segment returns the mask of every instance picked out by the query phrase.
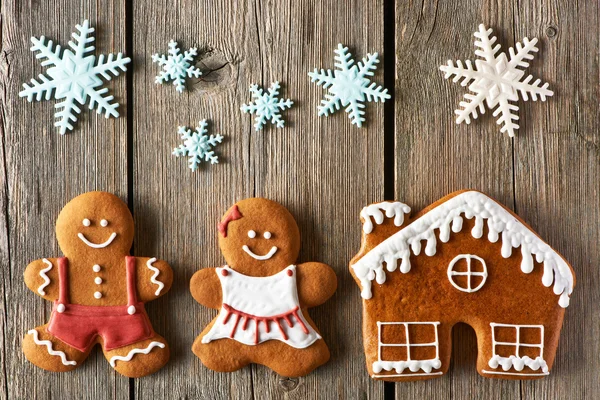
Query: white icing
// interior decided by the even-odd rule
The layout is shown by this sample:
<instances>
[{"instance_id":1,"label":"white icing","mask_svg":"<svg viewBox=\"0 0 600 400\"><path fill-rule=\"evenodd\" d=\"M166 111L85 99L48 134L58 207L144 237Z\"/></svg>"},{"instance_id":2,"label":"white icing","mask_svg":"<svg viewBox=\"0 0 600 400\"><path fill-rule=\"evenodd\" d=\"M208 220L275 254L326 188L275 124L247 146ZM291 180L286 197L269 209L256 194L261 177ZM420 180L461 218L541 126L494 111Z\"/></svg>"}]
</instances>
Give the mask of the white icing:
<instances>
[{"instance_id":1,"label":"white icing","mask_svg":"<svg viewBox=\"0 0 600 400\"><path fill-rule=\"evenodd\" d=\"M268 238L269 240L272 236L271 232L267 231L265 233L264 231L263 237L268 240Z\"/></svg>"},{"instance_id":2,"label":"white icing","mask_svg":"<svg viewBox=\"0 0 600 400\"><path fill-rule=\"evenodd\" d=\"M152 349L156 347L165 348L165 344L156 341L152 341L145 349L133 349L125 356L113 356L110 360L110 365L114 368L116 365L116 361L123 361L128 362L132 359L135 354L149 354Z\"/></svg>"},{"instance_id":3,"label":"white icing","mask_svg":"<svg viewBox=\"0 0 600 400\"><path fill-rule=\"evenodd\" d=\"M108 225L108 221L104 219L102 219L100 223L102 227L106 227Z\"/></svg>"},{"instance_id":4,"label":"white icing","mask_svg":"<svg viewBox=\"0 0 600 400\"><path fill-rule=\"evenodd\" d=\"M275 246L273 246L267 254L263 255L258 255L251 251L247 245L243 245L242 247L245 252L252 257L257 260L267 260L271 258L276 252L279 249Z\"/></svg>"},{"instance_id":5,"label":"white icing","mask_svg":"<svg viewBox=\"0 0 600 400\"><path fill-rule=\"evenodd\" d=\"M89 219L88 220L87 218L83 220L82 223L84 226L89 227L91 223Z\"/></svg>"},{"instance_id":6,"label":"white icing","mask_svg":"<svg viewBox=\"0 0 600 400\"><path fill-rule=\"evenodd\" d=\"M57 308L57 312L62 313L65 311L65 305L63 304L58 304Z\"/></svg>"},{"instance_id":7,"label":"white icing","mask_svg":"<svg viewBox=\"0 0 600 400\"><path fill-rule=\"evenodd\" d=\"M442 366L439 357L439 349L438 328L439 322L383 322L377 321L378 333L378 360L373 362L372 369L376 375L384 370L389 371L393 370L398 374L402 374L404 370L408 368L412 373L421 370L425 373L420 375L437 375L441 372L432 372L433 369L438 369ZM431 325L435 333L435 341L430 343L410 343L409 325ZM406 342L402 343L383 343L381 340L381 327L385 325L404 325ZM405 347L407 360L398 360L392 361L382 360L381 355L382 347ZM411 359L411 347L435 347L436 353L435 358L422 360L415 360ZM391 377L388 375L376 376L377 377ZM402 375L393 375L396 376L404 376Z\"/></svg>"},{"instance_id":8,"label":"white icing","mask_svg":"<svg viewBox=\"0 0 600 400\"><path fill-rule=\"evenodd\" d=\"M53 265L50 261L45 258L42 261L48 266L40 271L39 274L42 278L44 281L44 283L40 285L38 289L38 293L42 296L46 294L44 289L49 285L51 281L50 280L46 273L52 269Z\"/></svg>"},{"instance_id":9,"label":"white icing","mask_svg":"<svg viewBox=\"0 0 600 400\"><path fill-rule=\"evenodd\" d=\"M155 293L156 296L159 296L160 292L164 289L164 284L160 281L156 279L159 274L160 274L160 270L152 265L158 259L154 258L152 258L147 261L146 266L155 273L153 275L150 279L150 281L158 286L158 288Z\"/></svg>"},{"instance_id":10,"label":"white icing","mask_svg":"<svg viewBox=\"0 0 600 400\"><path fill-rule=\"evenodd\" d=\"M477 291L483 287L488 276L486 264L482 258L475 255L467 254L462 254L455 257L450 263L447 272L448 278L451 284L457 289L463 292L472 293ZM453 269L457 261L464 259L467 261L467 272L458 272ZM454 281L453 276L467 276L467 287L465 288L460 286ZM483 271L472 271L471 264L473 258L482 264ZM472 288L471 277L474 276L482 276L482 279L478 287Z\"/></svg>"},{"instance_id":11,"label":"white icing","mask_svg":"<svg viewBox=\"0 0 600 400\"><path fill-rule=\"evenodd\" d=\"M94 294L94 297L97 299L101 299L102 297L102 293L98 291L97 290Z\"/></svg>"},{"instance_id":12,"label":"white icing","mask_svg":"<svg viewBox=\"0 0 600 400\"><path fill-rule=\"evenodd\" d=\"M519 372L528 367L534 371L540 370L545 374L549 374L549 370L546 362L543 358L544 340L544 325L519 325L509 324L491 323L492 337L492 351L493 355L487 364L492 368L495 369L501 366L503 371L508 371L512 368ZM521 328L532 329L539 329L540 333L540 343L521 343ZM515 342L504 342L496 341L496 337L495 328L502 328L515 329ZM533 359L528 356L520 356L520 349L523 347L530 347L539 348L539 356ZM506 346L515 348L515 354L508 357L500 356L496 354L496 346ZM509 373L515 375L522 375L515 373Z\"/></svg>"},{"instance_id":13,"label":"white icing","mask_svg":"<svg viewBox=\"0 0 600 400\"><path fill-rule=\"evenodd\" d=\"M135 314L136 310L135 306L134 305L130 305L127 309L128 314L131 315Z\"/></svg>"},{"instance_id":14,"label":"white icing","mask_svg":"<svg viewBox=\"0 0 600 400\"><path fill-rule=\"evenodd\" d=\"M367 234L371 233L374 227L370 217L372 217L379 226L384 220L384 215L382 211L385 211L385 215L388 219L394 217L394 222L395 226L401 226L404 221L404 215L409 214L411 210L409 206L400 202L380 202L382 203L372 204L361 209L360 215L363 219L363 231Z\"/></svg>"},{"instance_id":15,"label":"white icing","mask_svg":"<svg viewBox=\"0 0 600 400\"><path fill-rule=\"evenodd\" d=\"M63 365L77 365L76 361L69 361L66 356L64 352L53 349L53 345L51 341L47 340L39 340L38 332L34 329L30 329L27 333L33 335L33 339L35 344L46 347L49 354L55 356L59 356Z\"/></svg>"},{"instance_id":16,"label":"white icing","mask_svg":"<svg viewBox=\"0 0 600 400\"><path fill-rule=\"evenodd\" d=\"M97 276L94 280L94 282L98 285L102 284L103 281L102 278L98 277Z\"/></svg>"},{"instance_id":17,"label":"white icing","mask_svg":"<svg viewBox=\"0 0 600 400\"><path fill-rule=\"evenodd\" d=\"M255 345L270 340L279 340L295 348L305 348L311 345L321 337L304 318L299 302L296 283L296 267L292 265L274 275L263 277L253 277L244 275L226 266L216 271L221 283L223 296L223 304L243 313L260 318L270 318L274 316L287 315L292 325L286 322L284 318L269 322L268 332L266 323L259 321L258 326L254 320L241 317L237 321L237 316L228 312L226 308L222 306L219 314L211 329L202 339L202 343L208 343L214 340L225 338L230 338L247 345ZM299 320L290 314L294 309ZM247 324L246 329L242 329L244 323ZM302 325L307 329L308 333L303 330ZM280 330L285 332L286 339Z\"/></svg>"},{"instance_id":18,"label":"white icing","mask_svg":"<svg viewBox=\"0 0 600 400\"><path fill-rule=\"evenodd\" d=\"M100 265L96 264L94 265L93 266L93 271L96 272L100 272L101 268Z\"/></svg>"},{"instance_id":19,"label":"white icing","mask_svg":"<svg viewBox=\"0 0 600 400\"><path fill-rule=\"evenodd\" d=\"M254 230L250 230L249 232L248 230L248 237L251 238L255 238L256 236L256 232Z\"/></svg>"},{"instance_id":20,"label":"white icing","mask_svg":"<svg viewBox=\"0 0 600 400\"><path fill-rule=\"evenodd\" d=\"M97 244L89 241L82 233L78 233L78 236L87 246L98 249L100 248L104 248L111 244L114 239L115 239L117 235L114 231L110 236L108 240L103 243Z\"/></svg>"},{"instance_id":21,"label":"white icing","mask_svg":"<svg viewBox=\"0 0 600 400\"><path fill-rule=\"evenodd\" d=\"M482 237L484 220L487 221L489 242L496 242L502 233L502 256L506 258L511 256L513 248L521 247L522 260L520 269L525 273L531 273L533 266L533 255L536 261L543 264L544 271L542 279L543 286L550 287L554 282L554 293L560 296L558 304L565 309L569 303L569 296L573 291L574 279L571 269L564 259L498 203L481 193L471 191L459 194L431 210L379 244L355 263L352 267L362 286L362 297L369 300L372 296L371 283L374 278L380 285L385 282L384 262L389 272L396 270L398 260L401 260L400 271L405 274L410 271L410 254L419 255L421 251L421 241L426 240L425 254L432 257L436 252L437 240L435 230L439 230L439 239L443 244L449 241L450 231L459 232L462 228L463 216L469 219L475 218L475 225L471 232L474 238Z\"/></svg>"}]
</instances>

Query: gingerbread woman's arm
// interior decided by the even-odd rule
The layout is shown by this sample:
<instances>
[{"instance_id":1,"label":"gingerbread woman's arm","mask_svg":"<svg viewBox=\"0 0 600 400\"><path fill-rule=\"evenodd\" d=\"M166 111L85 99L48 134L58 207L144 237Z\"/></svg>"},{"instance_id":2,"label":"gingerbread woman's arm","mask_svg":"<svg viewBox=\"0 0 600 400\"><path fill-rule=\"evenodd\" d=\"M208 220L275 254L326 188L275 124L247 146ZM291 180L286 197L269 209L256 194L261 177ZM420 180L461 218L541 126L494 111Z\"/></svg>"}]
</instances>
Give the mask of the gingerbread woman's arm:
<instances>
[{"instance_id":1,"label":"gingerbread woman's arm","mask_svg":"<svg viewBox=\"0 0 600 400\"><path fill-rule=\"evenodd\" d=\"M27 286L30 290L47 300L54 301L58 299L59 293L58 265L57 258L45 258L31 262L26 268L24 274L24 279Z\"/></svg>"},{"instance_id":2,"label":"gingerbread woman's arm","mask_svg":"<svg viewBox=\"0 0 600 400\"><path fill-rule=\"evenodd\" d=\"M192 295L197 302L207 307L215 309L220 309L222 304L222 295L221 284L215 268L205 268L196 272L192 277L190 283L190 290Z\"/></svg>"},{"instance_id":3,"label":"gingerbread woman's arm","mask_svg":"<svg viewBox=\"0 0 600 400\"><path fill-rule=\"evenodd\" d=\"M301 306L310 308L320 305L330 298L334 293L337 287L337 278L332 268L325 264L316 262L310 262L297 265L297 289Z\"/></svg>"},{"instance_id":4,"label":"gingerbread woman's arm","mask_svg":"<svg viewBox=\"0 0 600 400\"><path fill-rule=\"evenodd\" d=\"M155 299L165 294L170 290L173 280L173 272L169 264L165 261L154 258L142 257L136 257L136 263L137 269L136 273L137 289L139 300L145 302Z\"/></svg>"}]
</instances>

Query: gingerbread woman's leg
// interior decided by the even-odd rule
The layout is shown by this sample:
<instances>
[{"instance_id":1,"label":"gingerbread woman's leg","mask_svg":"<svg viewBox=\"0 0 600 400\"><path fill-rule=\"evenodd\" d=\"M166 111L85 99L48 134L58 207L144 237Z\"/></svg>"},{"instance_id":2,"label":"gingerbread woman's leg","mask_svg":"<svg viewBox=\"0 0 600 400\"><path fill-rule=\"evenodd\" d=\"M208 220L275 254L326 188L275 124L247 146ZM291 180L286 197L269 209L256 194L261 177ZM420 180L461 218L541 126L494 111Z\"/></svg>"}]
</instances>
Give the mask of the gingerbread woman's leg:
<instances>
[{"instance_id":1,"label":"gingerbread woman's leg","mask_svg":"<svg viewBox=\"0 0 600 400\"><path fill-rule=\"evenodd\" d=\"M307 375L320 366L326 363L330 357L329 349L323 339L319 339L309 347L302 349L293 348L282 342L276 341L272 341L266 342L260 345L261 351L256 353L252 362L266 366L278 374L285 377L298 377Z\"/></svg>"},{"instance_id":2,"label":"gingerbread woman's leg","mask_svg":"<svg viewBox=\"0 0 600 400\"><path fill-rule=\"evenodd\" d=\"M248 356L248 347L250 347L230 339L220 339L211 341L203 344L202 339L211 329L217 319L215 318L196 339L193 344L192 349L194 353L202 362L206 367L219 372L230 372L238 370L249 364L251 360Z\"/></svg>"},{"instance_id":3,"label":"gingerbread woman's leg","mask_svg":"<svg viewBox=\"0 0 600 400\"><path fill-rule=\"evenodd\" d=\"M55 337L46 330L47 324L28 331L23 340L22 347L26 358L35 365L41 368L49 371L60 372L70 371L78 367L87 357L90 351L82 352L66 344Z\"/></svg>"},{"instance_id":4,"label":"gingerbread woman's leg","mask_svg":"<svg viewBox=\"0 0 600 400\"><path fill-rule=\"evenodd\" d=\"M135 378L146 376L156 372L166 364L170 355L169 347L166 341L162 336L156 334L151 338L123 347L108 351L104 351L104 355L114 369L121 374L128 377Z\"/></svg>"}]
</instances>

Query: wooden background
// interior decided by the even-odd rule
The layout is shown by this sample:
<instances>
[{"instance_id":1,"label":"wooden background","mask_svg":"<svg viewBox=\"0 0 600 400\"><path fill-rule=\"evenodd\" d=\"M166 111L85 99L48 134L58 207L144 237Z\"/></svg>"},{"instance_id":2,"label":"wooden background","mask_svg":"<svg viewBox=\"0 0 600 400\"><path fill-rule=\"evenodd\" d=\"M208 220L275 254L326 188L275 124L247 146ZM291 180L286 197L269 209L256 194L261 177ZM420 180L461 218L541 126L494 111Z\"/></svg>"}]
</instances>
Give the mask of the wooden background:
<instances>
[{"instance_id":1,"label":"wooden background","mask_svg":"<svg viewBox=\"0 0 600 400\"><path fill-rule=\"evenodd\" d=\"M480 399L591 399L600 397L600 289L600 199L599 66L600 22L598 0L548 0L442 1L366 0L336 1L99 0L94 2L1 0L0 99L0 264L1 398L140 399L144 398L213 399L233 398ZM346 265L360 246L359 210L370 202L396 198L409 204L416 211L450 192L462 188L480 189L514 209L574 265L578 281L567 314L552 375L536 382L502 381L481 378L475 371L476 349L474 332L465 325L455 329L452 367L446 377L420 383L386 384L370 380L365 370L361 334L361 299ZM89 190L113 191L130 204L137 226L134 254L167 259L176 273L170 294L146 306L155 327L172 345L172 361L157 374L138 380L124 378L112 371L100 352L94 352L83 366L71 374L46 373L25 361L20 344L26 331L47 321L52 306L26 289L21 275L31 259L60 255L53 224L62 206L72 197ZM200 267L222 265L214 223L237 199L263 195L285 204L299 221L303 242L300 261L318 260L332 265L339 277L339 290L328 303L310 312L332 349L332 361L305 378L287 380L262 367L256 365L227 375L208 371L190 351L192 341L215 314L194 302L188 290L189 278ZM53 125L54 101L29 104L17 95L22 83L44 71L30 51L30 37L44 35L65 46L75 25L88 18L96 29L96 54L123 51L134 60L127 74L107 84L120 102L121 118L106 120L85 109L74 132L60 137ZM521 127L515 140L500 133L490 112L470 125L455 125L453 112L466 89L444 80L438 66L450 59L474 59L473 33L481 22L493 28L505 50L525 36L540 38L540 52L528 70L549 83L556 94L545 103L519 102ZM358 130L343 113L318 119L316 108L324 92L306 76L314 67L333 68L333 51L339 41L350 47L356 58L378 50L382 59L375 79L394 93L392 102L368 105L366 126ZM267 86L276 79L283 83L282 95L294 99L295 107L285 113L286 129L254 132L252 118L238 111L241 104L251 99L247 89L252 82ZM194 126L200 119L209 118L212 132L224 134L226 142L218 148L222 163L191 172L185 160L169 155L178 142L177 125ZM188 91L178 95L172 86L153 84L158 69L150 54L166 52L169 39L178 40L182 47L199 47L198 65L205 75L190 82Z\"/></svg>"}]
</instances>

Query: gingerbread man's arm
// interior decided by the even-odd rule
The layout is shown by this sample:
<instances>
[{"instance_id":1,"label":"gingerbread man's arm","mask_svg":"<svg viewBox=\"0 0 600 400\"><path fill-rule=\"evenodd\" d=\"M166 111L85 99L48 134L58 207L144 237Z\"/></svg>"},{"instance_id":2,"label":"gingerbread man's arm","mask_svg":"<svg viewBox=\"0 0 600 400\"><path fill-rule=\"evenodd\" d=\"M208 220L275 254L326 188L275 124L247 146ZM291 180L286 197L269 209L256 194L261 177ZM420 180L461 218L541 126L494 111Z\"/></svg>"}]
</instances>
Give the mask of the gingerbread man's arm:
<instances>
[{"instance_id":1,"label":"gingerbread man's arm","mask_svg":"<svg viewBox=\"0 0 600 400\"><path fill-rule=\"evenodd\" d=\"M54 301L58 299L59 295L59 289L58 266L57 258L44 258L31 262L26 268L24 274L24 279L28 288L38 295L49 301Z\"/></svg>"},{"instance_id":2,"label":"gingerbread man's arm","mask_svg":"<svg viewBox=\"0 0 600 400\"><path fill-rule=\"evenodd\" d=\"M136 257L136 263L137 269L136 273L137 289L139 300L145 302L153 300L165 294L170 290L173 280L173 272L169 264L165 261L147 257Z\"/></svg>"},{"instance_id":3,"label":"gingerbread man's arm","mask_svg":"<svg viewBox=\"0 0 600 400\"><path fill-rule=\"evenodd\" d=\"M196 272L192 277L190 283L190 290L192 295L197 302L207 307L215 309L220 309L222 304L222 295L221 284L215 268L205 268Z\"/></svg>"},{"instance_id":4,"label":"gingerbread man's arm","mask_svg":"<svg viewBox=\"0 0 600 400\"><path fill-rule=\"evenodd\" d=\"M297 265L297 289L301 306L309 308L317 306L323 303L333 295L337 287L337 278L332 268L325 264L316 262L310 262Z\"/></svg>"}]
</instances>

